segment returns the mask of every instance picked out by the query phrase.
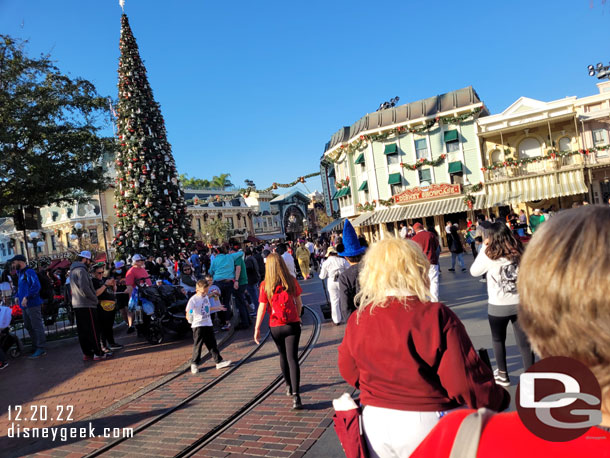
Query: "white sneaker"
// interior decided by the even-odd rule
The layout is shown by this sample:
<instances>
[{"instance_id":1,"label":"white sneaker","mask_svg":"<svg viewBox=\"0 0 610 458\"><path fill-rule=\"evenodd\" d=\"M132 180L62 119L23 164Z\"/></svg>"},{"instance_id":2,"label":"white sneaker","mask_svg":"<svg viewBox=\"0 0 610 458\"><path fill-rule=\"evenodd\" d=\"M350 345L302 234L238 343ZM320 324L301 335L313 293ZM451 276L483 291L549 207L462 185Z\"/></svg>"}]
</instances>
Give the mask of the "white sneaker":
<instances>
[{"instance_id":1,"label":"white sneaker","mask_svg":"<svg viewBox=\"0 0 610 458\"><path fill-rule=\"evenodd\" d=\"M216 364L216 369L219 369L217 370L230 366L232 363L232 361L228 360L224 360L219 363Z\"/></svg>"},{"instance_id":2,"label":"white sneaker","mask_svg":"<svg viewBox=\"0 0 610 458\"><path fill-rule=\"evenodd\" d=\"M192 365L191 363L191 373L193 374L197 374L199 372L198 365L193 363Z\"/></svg>"}]
</instances>

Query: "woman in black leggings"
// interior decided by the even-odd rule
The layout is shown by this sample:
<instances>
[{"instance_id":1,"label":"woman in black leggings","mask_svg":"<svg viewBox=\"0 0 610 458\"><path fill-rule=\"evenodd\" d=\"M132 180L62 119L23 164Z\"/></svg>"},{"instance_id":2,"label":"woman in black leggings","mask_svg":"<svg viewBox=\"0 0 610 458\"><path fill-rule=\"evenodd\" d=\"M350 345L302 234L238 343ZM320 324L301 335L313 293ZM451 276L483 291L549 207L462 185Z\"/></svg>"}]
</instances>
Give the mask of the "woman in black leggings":
<instances>
[{"instance_id":1,"label":"woman in black leggings","mask_svg":"<svg viewBox=\"0 0 610 458\"><path fill-rule=\"evenodd\" d=\"M519 239L515 238L509 228L501 220L489 225L485 232L483 245L470 270L471 274L476 277L487 274L488 304L488 316L492 337L492 341L496 362L498 368L494 372L496 383L506 387L510 385L506 361L506 352L505 345L508 322L512 323L516 341L523 360L525 371L534 363L534 356L527 338L520 326L517 317L517 309L519 302L519 298L516 285L520 259L523 252L523 247Z\"/></svg>"},{"instance_id":2,"label":"woman in black leggings","mask_svg":"<svg viewBox=\"0 0 610 458\"><path fill-rule=\"evenodd\" d=\"M270 315L269 325L271 330L271 334L280 355L280 366L286 385L286 395L293 397L293 409L302 409L299 387L300 383L300 368L298 362L298 351L301 328L300 318L302 306L301 296L302 290L296 279L290 275L289 271L283 259L276 253L270 253L266 259L265 280L260 284L259 305L254 335L255 342L259 345L260 337L260 327L267 310Z\"/></svg>"}]
</instances>

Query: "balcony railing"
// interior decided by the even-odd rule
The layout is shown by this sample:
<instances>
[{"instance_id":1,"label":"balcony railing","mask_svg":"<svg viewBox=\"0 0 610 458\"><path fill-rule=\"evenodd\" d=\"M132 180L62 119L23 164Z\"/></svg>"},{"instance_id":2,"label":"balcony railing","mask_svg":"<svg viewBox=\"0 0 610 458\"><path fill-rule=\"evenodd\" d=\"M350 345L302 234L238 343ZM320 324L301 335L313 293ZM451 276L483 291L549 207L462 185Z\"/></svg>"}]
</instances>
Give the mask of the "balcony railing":
<instances>
[{"instance_id":1,"label":"balcony railing","mask_svg":"<svg viewBox=\"0 0 610 458\"><path fill-rule=\"evenodd\" d=\"M575 155L559 157L553 159L549 157L541 157L540 161L519 165L511 165L504 167L500 167L494 170L485 170L484 174L486 182L501 181L513 178L531 176L558 171L602 164L610 164L610 155L600 156L594 152L587 155Z\"/></svg>"}]
</instances>

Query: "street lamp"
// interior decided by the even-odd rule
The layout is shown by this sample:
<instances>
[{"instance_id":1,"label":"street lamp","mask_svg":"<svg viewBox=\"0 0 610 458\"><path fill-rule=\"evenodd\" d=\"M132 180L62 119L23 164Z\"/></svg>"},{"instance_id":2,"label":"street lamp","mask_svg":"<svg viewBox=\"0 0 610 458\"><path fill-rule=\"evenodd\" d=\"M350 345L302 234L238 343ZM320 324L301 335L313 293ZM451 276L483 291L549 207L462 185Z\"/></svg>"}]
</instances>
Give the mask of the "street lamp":
<instances>
[{"instance_id":1,"label":"street lamp","mask_svg":"<svg viewBox=\"0 0 610 458\"><path fill-rule=\"evenodd\" d=\"M76 222L73 227L72 232L70 235L70 239L74 241L78 241L78 248L80 251L81 247L81 238L86 236L87 238L88 234L84 228L83 230L83 226L80 222Z\"/></svg>"},{"instance_id":2,"label":"street lamp","mask_svg":"<svg viewBox=\"0 0 610 458\"><path fill-rule=\"evenodd\" d=\"M32 246L36 260L38 259L38 248L42 249L45 245L44 239L39 232L33 231L28 234L29 241L28 246Z\"/></svg>"},{"instance_id":3,"label":"street lamp","mask_svg":"<svg viewBox=\"0 0 610 458\"><path fill-rule=\"evenodd\" d=\"M596 66L590 65L587 67L589 76L593 77L594 76L601 80L604 79L610 79L610 66L608 65L604 66L600 61Z\"/></svg>"}]
</instances>

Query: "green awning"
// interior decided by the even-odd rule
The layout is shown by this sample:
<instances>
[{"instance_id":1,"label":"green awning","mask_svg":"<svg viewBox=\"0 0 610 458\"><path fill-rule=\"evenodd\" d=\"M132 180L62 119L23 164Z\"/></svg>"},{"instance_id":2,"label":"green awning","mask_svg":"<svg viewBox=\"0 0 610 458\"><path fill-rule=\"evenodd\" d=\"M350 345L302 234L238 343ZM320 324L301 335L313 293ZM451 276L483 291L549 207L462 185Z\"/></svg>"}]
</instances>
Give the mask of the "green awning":
<instances>
[{"instance_id":1,"label":"green awning","mask_svg":"<svg viewBox=\"0 0 610 458\"><path fill-rule=\"evenodd\" d=\"M454 129L455 130L450 130L444 133L444 140L447 144L447 142L457 141L459 137L458 136L458 131Z\"/></svg>"},{"instance_id":2,"label":"green awning","mask_svg":"<svg viewBox=\"0 0 610 458\"><path fill-rule=\"evenodd\" d=\"M460 161L457 161L449 163L449 167L448 169L449 173L458 173L463 171L462 162Z\"/></svg>"},{"instance_id":3,"label":"green awning","mask_svg":"<svg viewBox=\"0 0 610 458\"><path fill-rule=\"evenodd\" d=\"M366 179L365 182L364 180L358 190L359 191L368 191L368 183Z\"/></svg>"},{"instance_id":4,"label":"green awning","mask_svg":"<svg viewBox=\"0 0 610 458\"><path fill-rule=\"evenodd\" d=\"M344 188L344 194L343 192L342 197L346 196L350 196L351 194L351 188L350 186L346 186L348 187Z\"/></svg>"},{"instance_id":5,"label":"green awning","mask_svg":"<svg viewBox=\"0 0 610 458\"><path fill-rule=\"evenodd\" d=\"M331 201L332 200L336 200L338 198L341 191L342 190L337 190L332 197Z\"/></svg>"},{"instance_id":6,"label":"green awning","mask_svg":"<svg viewBox=\"0 0 610 458\"><path fill-rule=\"evenodd\" d=\"M397 184L401 184L401 174L399 173L392 173L394 174L390 174L389 177L388 183L391 185Z\"/></svg>"},{"instance_id":7,"label":"green awning","mask_svg":"<svg viewBox=\"0 0 610 458\"><path fill-rule=\"evenodd\" d=\"M356 164L364 164L364 153L362 153L356 158L355 163Z\"/></svg>"},{"instance_id":8,"label":"green awning","mask_svg":"<svg viewBox=\"0 0 610 458\"><path fill-rule=\"evenodd\" d=\"M391 144L389 144L385 145L384 155L394 154L397 153L397 144L393 143Z\"/></svg>"}]
</instances>

